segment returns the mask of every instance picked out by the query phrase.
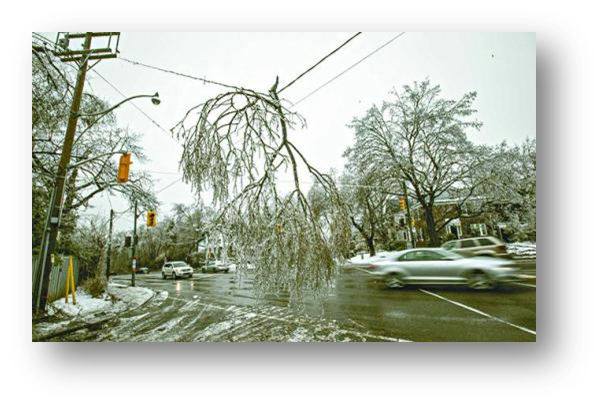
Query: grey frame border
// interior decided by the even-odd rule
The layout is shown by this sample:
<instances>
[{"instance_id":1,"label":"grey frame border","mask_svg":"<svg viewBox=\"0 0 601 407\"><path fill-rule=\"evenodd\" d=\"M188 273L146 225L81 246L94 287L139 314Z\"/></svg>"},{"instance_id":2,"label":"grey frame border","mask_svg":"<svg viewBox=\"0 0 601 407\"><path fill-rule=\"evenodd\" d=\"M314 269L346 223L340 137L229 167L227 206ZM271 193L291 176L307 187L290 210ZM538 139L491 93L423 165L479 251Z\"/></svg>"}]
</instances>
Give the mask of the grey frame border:
<instances>
[{"instance_id":1,"label":"grey frame border","mask_svg":"<svg viewBox=\"0 0 601 407\"><path fill-rule=\"evenodd\" d=\"M267 10L221 10L199 18L188 16L167 16L167 21L155 16L118 18L111 15L88 17L92 9L79 10L66 17L46 21L34 30L107 29L118 31L186 31L195 28L199 31L415 31L537 31L537 136L541 167L538 176L539 199L545 206L539 213L539 241L542 255L537 267L545 272L539 276L537 315L539 335L535 344L464 343L406 344L412 348L400 348L398 344L151 344L79 344L31 343L29 235L31 214L30 161L30 95L19 93L18 141L19 156L18 213L18 309L17 328L19 357L27 372L46 388L36 386L42 393L53 393L57 390L86 391L146 391L232 389L380 389L412 391L458 391L533 392L565 386L579 368L587 341L587 318L586 229L586 143L587 63L593 64L592 55L586 61L579 40L562 22L566 17L539 9L523 9L525 15L485 16L500 10L480 9L477 16L394 16L404 9L359 9L308 9L296 10L305 16L292 16L294 9L279 9L274 14L259 16ZM22 63L29 63L27 45L21 48ZM155 366L143 363L151 355L155 358ZM161 374L153 378L150 369L161 370ZM442 13L449 10L432 9L420 11ZM168 9L154 9L153 13L170 13ZM563 239L554 238L556 231L560 231ZM19 85L23 86L25 78L18 76ZM245 14L236 17L227 14L234 12Z\"/></svg>"}]
</instances>

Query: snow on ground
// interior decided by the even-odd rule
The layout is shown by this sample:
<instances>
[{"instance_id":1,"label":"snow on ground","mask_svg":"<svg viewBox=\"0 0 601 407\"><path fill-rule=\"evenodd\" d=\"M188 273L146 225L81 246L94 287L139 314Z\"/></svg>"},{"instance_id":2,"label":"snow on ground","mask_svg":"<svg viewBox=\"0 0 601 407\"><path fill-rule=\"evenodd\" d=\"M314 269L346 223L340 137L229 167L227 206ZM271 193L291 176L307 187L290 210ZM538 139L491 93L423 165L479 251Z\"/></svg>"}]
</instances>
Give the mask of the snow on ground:
<instances>
[{"instance_id":1,"label":"snow on ground","mask_svg":"<svg viewBox=\"0 0 601 407\"><path fill-rule=\"evenodd\" d=\"M516 257L525 258L536 258L536 242L517 242L515 243L507 243L507 251Z\"/></svg>"},{"instance_id":2,"label":"snow on ground","mask_svg":"<svg viewBox=\"0 0 601 407\"><path fill-rule=\"evenodd\" d=\"M115 313L124 311L130 308L138 307L149 299L154 295L153 291L147 288L139 287L129 287L117 284L110 284L108 288L108 293L103 294L100 298L95 298L86 292L82 288L78 288L76 294L76 305L72 304L72 299L70 296L67 304L63 298L55 301L50 305L49 314L53 315L59 312L71 317L78 316L86 316L91 314L106 313Z\"/></svg>"},{"instance_id":3,"label":"snow on ground","mask_svg":"<svg viewBox=\"0 0 601 407\"><path fill-rule=\"evenodd\" d=\"M141 287L131 287L110 283L106 293L96 299L79 287L76 293L76 305L72 304L72 296L68 297L70 302L66 303L64 297L49 304L48 315L61 319L57 322L45 322L34 324L33 329L33 337L44 337L82 324L93 323L113 317L122 312L139 307L154 296L154 291Z\"/></svg>"},{"instance_id":4,"label":"snow on ground","mask_svg":"<svg viewBox=\"0 0 601 407\"><path fill-rule=\"evenodd\" d=\"M376 252L376 254L372 257L369 256L369 253L365 253L357 255L347 260L351 263L362 263L368 261L372 261L375 259L379 258L383 258L387 256L393 252L381 251L383 252Z\"/></svg>"}]
</instances>

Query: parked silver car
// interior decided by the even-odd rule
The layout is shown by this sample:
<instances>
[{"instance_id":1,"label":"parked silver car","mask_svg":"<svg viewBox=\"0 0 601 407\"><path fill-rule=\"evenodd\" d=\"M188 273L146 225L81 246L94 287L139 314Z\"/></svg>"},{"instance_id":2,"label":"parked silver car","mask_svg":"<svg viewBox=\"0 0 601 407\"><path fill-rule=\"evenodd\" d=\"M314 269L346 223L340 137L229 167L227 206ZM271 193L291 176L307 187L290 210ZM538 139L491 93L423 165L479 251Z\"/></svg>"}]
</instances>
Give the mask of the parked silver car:
<instances>
[{"instance_id":1,"label":"parked silver car","mask_svg":"<svg viewBox=\"0 0 601 407\"><path fill-rule=\"evenodd\" d=\"M467 258L448 250L437 248L425 249L413 249L390 253L387 257L356 263L355 268L365 271L373 275L381 276L390 288L399 288L409 284L464 284L474 289L490 289L503 282L519 281L514 264L510 260L500 259L492 257L475 257Z\"/></svg>"},{"instance_id":2,"label":"parked silver car","mask_svg":"<svg viewBox=\"0 0 601 407\"><path fill-rule=\"evenodd\" d=\"M443 244L442 248L456 252L465 256L484 256L505 257L509 257L505 243L494 237L488 236L484 236L485 237L469 238L449 241Z\"/></svg>"},{"instance_id":3,"label":"parked silver car","mask_svg":"<svg viewBox=\"0 0 601 407\"><path fill-rule=\"evenodd\" d=\"M179 277L193 277L193 268L186 263L182 261L175 261L173 262L168 262L163 265L162 270L162 278L165 279L169 276L175 279Z\"/></svg>"}]
</instances>

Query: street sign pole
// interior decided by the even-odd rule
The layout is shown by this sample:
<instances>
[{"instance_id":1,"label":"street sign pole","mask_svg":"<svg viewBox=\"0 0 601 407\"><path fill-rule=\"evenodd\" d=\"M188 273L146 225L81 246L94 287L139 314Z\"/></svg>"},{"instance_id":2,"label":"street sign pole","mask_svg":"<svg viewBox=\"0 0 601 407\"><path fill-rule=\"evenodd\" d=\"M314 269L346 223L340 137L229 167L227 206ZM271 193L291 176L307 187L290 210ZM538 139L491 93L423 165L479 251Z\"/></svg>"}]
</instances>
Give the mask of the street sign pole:
<instances>
[{"instance_id":1,"label":"street sign pole","mask_svg":"<svg viewBox=\"0 0 601 407\"><path fill-rule=\"evenodd\" d=\"M137 206L137 199L134 203L134 223L133 228L132 257L131 286L135 288L135 274L137 265L136 258L136 254L137 232L137 219L138 215Z\"/></svg>"},{"instance_id":2,"label":"street sign pole","mask_svg":"<svg viewBox=\"0 0 601 407\"><path fill-rule=\"evenodd\" d=\"M106 269L106 280L108 284L110 274L111 253L112 247L112 237L113 223L114 211L112 208L110 211L109 232L107 246L106 263L105 261Z\"/></svg>"}]
</instances>

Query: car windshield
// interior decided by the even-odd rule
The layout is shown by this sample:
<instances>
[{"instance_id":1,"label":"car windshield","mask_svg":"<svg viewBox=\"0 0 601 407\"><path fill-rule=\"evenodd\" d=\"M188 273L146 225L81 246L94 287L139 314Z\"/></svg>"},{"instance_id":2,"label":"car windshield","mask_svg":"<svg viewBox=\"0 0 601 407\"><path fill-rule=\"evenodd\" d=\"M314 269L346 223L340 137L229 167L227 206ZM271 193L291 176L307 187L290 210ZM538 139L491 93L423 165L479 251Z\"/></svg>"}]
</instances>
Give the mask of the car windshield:
<instances>
[{"instance_id":1,"label":"car windshield","mask_svg":"<svg viewBox=\"0 0 601 407\"><path fill-rule=\"evenodd\" d=\"M171 264L175 267L185 267L188 265L184 262L174 262Z\"/></svg>"}]
</instances>

